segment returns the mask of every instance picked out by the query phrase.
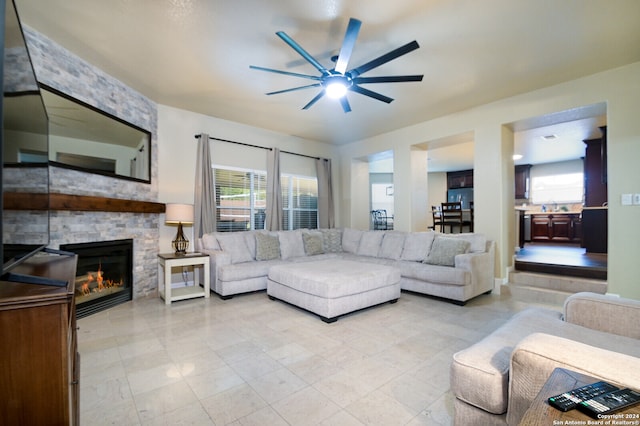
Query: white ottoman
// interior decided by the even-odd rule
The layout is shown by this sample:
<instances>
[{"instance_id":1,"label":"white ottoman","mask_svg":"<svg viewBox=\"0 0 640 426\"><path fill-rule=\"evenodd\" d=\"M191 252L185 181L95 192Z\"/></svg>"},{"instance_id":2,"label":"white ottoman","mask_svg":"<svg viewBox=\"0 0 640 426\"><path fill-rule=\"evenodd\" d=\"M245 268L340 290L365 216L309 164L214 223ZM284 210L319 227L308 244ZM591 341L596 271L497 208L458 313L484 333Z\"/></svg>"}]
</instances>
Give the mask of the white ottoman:
<instances>
[{"instance_id":1,"label":"white ottoman","mask_svg":"<svg viewBox=\"0 0 640 426\"><path fill-rule=\"evenodd\" d=\"M370 263L336 259L321 260L277 265L270 268L268 276L267 293L271 300L278 299L312 312L320 316L322 320L329 323L337 320L340 315L387 302L395 303L400 296L400 271L394 267Z\"/></svg>"}]
</instances>

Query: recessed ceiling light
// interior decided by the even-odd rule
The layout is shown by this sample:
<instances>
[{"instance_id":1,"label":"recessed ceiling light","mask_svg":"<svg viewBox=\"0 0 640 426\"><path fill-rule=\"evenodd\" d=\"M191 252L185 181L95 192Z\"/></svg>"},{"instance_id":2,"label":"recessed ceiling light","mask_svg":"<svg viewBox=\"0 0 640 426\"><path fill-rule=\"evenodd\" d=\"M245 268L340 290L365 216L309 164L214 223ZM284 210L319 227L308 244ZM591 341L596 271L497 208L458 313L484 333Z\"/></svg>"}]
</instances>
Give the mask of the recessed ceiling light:
<instances>
[{"instance_id":1,"label":"recessed ceiling light","mask_svg":"<svg viewBox=\"0 0 640 426\"><path fill-rule=\"evenodd\" d=\"M514 154L512 158L514 159L512 160L519 160L523 158L523 155L519 154Z\"/></svg>"},{"instance_id":2,"label":"recessed ceiling light","mask_svg":"<svg viewBox=\"0 0 640 426\"><path fill-rule=\"evenodd\" d=\"M554 134L552 134L548 135L542 136L542 140L543 139L547 141L551 141L554 140L558 138L558 136Z\"/></svg>"}]
</instances>

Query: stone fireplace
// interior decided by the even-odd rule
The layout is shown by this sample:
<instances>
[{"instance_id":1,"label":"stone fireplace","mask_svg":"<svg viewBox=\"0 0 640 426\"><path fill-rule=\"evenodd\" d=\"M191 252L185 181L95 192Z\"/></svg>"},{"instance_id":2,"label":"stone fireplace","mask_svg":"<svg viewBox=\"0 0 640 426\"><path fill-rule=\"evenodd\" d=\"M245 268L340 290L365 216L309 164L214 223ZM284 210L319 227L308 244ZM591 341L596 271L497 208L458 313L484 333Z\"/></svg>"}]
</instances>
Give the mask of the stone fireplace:
<instances>
[{"instance_id":1,"label":"stone fireplace","mask_svg":"<svg viewBox=\"0 0 640 426\"><path fill-rule=\"evenodd\" d=\"M25 36L38 81L48 86L143 129L151 132L151 183L132 181L51 166L49 168L49 189L51 194L50 229L49 246L53 248L72 244L129 239L133 240L132 267L132 298L155 296L157 292L157 260L159 236L159 218L165 207L158 204L157 106L154 102L31 28L25 27ZM68 200L74 196L83 198L83 203L76 203L74 199ZM93 198L102 198L103 203Z\"/></svg>"}]
</instances>

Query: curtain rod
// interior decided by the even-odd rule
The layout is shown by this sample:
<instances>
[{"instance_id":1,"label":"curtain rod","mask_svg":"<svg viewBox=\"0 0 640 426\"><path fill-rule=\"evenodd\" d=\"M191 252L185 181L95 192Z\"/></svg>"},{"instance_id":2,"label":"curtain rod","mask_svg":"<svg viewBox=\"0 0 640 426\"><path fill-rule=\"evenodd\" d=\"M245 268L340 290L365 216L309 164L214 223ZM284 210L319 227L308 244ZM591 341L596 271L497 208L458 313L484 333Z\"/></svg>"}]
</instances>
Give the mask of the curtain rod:
<instances>
[{"instance_id":1,"label":"curtain rod","mask_svg":"<svg viewBox=\"0 0 640 426\"><path fill-rule=\"evenodd\" d=\"M249 147L263 149L272 151L272 148L255 145L246 143L229 140L213 137L209 136L209 140L214 140L219 141L236 144ZM318 157L301 154L288 151L281 150L280 152L282 153L299 156L314 159L322 159L326 161L328 160L325 158ZM202 135L198 134L194 136L197 140Z\"/></svg>"}]
</instances>

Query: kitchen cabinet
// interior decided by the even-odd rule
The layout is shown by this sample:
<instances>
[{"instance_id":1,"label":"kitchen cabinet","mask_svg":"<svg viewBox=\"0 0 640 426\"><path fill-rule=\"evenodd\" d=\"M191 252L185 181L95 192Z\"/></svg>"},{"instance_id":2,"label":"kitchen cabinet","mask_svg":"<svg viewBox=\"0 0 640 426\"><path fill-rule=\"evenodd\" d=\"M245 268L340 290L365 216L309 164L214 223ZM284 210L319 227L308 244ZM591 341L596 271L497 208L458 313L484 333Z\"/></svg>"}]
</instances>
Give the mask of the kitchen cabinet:
<instances>
[{"instance_id":1,"label":"kitchen cabinet","mask_svg":"<svg viewBox=\"0 0 640 426\"><path fill-rule=\"evenodd\" d=\"M554 242L577 243L581 242L582 232L582 225L579 213L535 213L531 215L531 240L535 242Z\"/></svg>"},{"instance_id":2,"label":"kitchen cabinet","mask_svg":"<svg viewBox=\"0 0 640 426\"><path fill-rule=\"evenodd\" d=\"M585 203L585 207L602 207L607 201L607 174L606 163L607 159L606 154L606 125L600 128L603 136L600 138L586 140L582 141L586 144L584 161Z\"/></svg>"},{"instance_id":3,"label":"kitchen cabinet","mask_svg":"<svg viewBox=\"0 0 640 426\"><path fill-rule=\"evenodd\" d=\"M464 171L447 172L447 189L469 188L473 188L473 170L462 170Z\"/></svg>"},{"instance_id":4,"label":"kitchen cabinet","mask_svg":"<svg viewBox=\"0 0 640 426\"><path fill-rule=\"evenodd\" d=\"M0 425L79 425L79 393L80 361L77 344L74 289L77 255L43 255L37 254L12 270L8 276L3 276L0 286L0 332L1 340L0 363L3 367L0 372ZM56 283L56 285L45 285L40 282Z\"/></svg>"},{"instance_id":5,"label":"kitchen cabinet","mask_svg":"<svg viewBox=\"0 0 640 426\"><path fill-rule=\"evenodd\" d=\"M529 199L529 185L530 173L531 165L527 164L528 165L521 165L515 166L515 172L514 176L515 180L515 199Z\"/></svg>"},{"instance_id":6,"label":"kitchen cabinet","mask_svg":"<svg viewBox=\"0 0 640 426\"><path fill-rule=\"evenodd\" d=\"M607 240L608 236L608 210L605 206L598 208L585 208L582 213L583 217L583 229L584 231L582 244L587 253L607 253L608 249L608 244Z\"/></svg>"}]
</instances>

